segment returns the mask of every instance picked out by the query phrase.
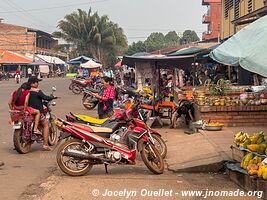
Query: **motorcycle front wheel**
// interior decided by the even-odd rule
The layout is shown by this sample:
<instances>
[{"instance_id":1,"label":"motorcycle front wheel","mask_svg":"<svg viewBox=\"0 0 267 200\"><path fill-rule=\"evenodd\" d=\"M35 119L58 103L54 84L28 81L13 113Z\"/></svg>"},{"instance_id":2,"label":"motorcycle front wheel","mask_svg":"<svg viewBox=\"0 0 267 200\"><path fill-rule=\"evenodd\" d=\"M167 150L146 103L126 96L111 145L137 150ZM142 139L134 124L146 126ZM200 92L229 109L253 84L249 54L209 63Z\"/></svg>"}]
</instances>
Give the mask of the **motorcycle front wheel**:
<instances>
[{"instance_id":1,"label":"motorcycle front wheel","mask_svg":"<svg viewBox=\"0 0 267 200\"><path fill-rule=\"evenodd\" d=\"M65 156L63 152L70 148L78 151L83 151L84 149L84 145L85 145L81 140L77 139L70 139L61 144L57 152L57 163L59 167L62 171L68 175L73 176L81 176L86 174L92 169L93 165L88 162L90 161L86 160L81 160L81 159L68 156Z\"/></svg>"},{"instance_id":2,"label":"motorcycle front wheel","mask_svg":"<svg viewBox=\"0 0 267 200\"><path fill-rule=\"evenodd\" d=\"M86 96L88 97L85 97L82 101L83 106L87 109L89 110L93 110L97 105L97 103L94 103L96 102L92 100L95 99L91 96Z\"/></svg>"},{"instance_id":3,"label":"motorcycle front wheel","mask_svg":"<svg viewBox=\"0 0 267 200\"><path fill-rule=\"evenodd\" d=\"M48 142L50 146L54 146L57 142L58 136L58 130L56 126L54 121L56 118L54 115L53 117L50 121L49 132Z\"/></svg>"},{"instance_id":4,"label":"motorcycle front wheel","mask_svg":"<svg viewBox=\"0 0 267 200\"><path fill-rule=\"evenodd\" d=\"M167 153L167 146L164 140L163 139L163 138L158 135L154 134L152 134L152 136L154 140L155 146L161 155L163 159L166 157Z\"/></svg>"},{"instance_id":5,"label":"motorcycle front wheel","mask_svg":"<svg viewBox=\"0 0 267 200\"><path fill-rule=\"evenodd\" d=\"M13 136L13 140L14 146L16 151L21 154L25 154L29 152L31 147L31 142L24 141L22 134L22 129L17 129L16 131L15 129Z\"/></svg>"},{"instance_id":6,"label":"motorcycle front wheel","mask_svg":"<svg viewBox=\"0 0 267 200\"><path fill-rule=\"evenodd\" d=\"M75 84L74 84L72 88L72 92L75 94L79 95L82 91L82 89L79 85Z\"/></svg>"},{"instance_id":7,"label":"motorcycle front wheel","mask_svg":"<svg viewBox=\"0 0 267 200\"><path fill-rule=\"evenodd\" d=\"M143 142L142 147L140 152L141 156L142 159L145 164L149 170L155 174L162 174L164 170L164 162L162 157L159 152L154 145L151 144L147 142Z\"/></svg>"},{"instance_id":8,"label":"motorcycle front wheel","mask_svg":"<svg viewBox=\"0 0 267 200\"><path fill-rule=\"evenodd\" d=\"M73 85L72 81L69 86L69 90L72 90L73 86Z\"/></svg>"}]
</instances>

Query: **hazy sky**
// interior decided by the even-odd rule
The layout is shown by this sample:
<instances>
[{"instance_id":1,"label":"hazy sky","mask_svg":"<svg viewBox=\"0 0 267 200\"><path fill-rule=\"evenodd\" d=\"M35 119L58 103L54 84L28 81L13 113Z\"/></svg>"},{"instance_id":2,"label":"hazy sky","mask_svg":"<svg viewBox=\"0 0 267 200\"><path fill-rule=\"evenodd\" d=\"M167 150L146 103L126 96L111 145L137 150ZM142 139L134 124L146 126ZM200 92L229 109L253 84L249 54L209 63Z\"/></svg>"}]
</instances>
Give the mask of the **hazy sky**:
<instances>
[{"instance_id":1,"label":"hazy sky","mask_svg":"<svg viewBox=\"0 0 267 200\"><path fill-rule=\"evenodd\" d=\"M202 1L200 0L86 0L41 0L0 0L0 18L3 18L5 23L8 23L25 26L42 30L51 33L57 29L56 27L59 20L63 19L65 15L71 13L79 8L87 10L91 7L94 12L97 11L101 15L108 15L111 20L119 24L124 30L129 42L141 40L145 40L151 32L161 32L166 33L169 31L174 30L179 34L180 34L187 29L195 30L200 37L201 33L206 30L206 26L202 24L202 16L206 11L206 7L201 5Z\"/></svg>"}]
</instances>

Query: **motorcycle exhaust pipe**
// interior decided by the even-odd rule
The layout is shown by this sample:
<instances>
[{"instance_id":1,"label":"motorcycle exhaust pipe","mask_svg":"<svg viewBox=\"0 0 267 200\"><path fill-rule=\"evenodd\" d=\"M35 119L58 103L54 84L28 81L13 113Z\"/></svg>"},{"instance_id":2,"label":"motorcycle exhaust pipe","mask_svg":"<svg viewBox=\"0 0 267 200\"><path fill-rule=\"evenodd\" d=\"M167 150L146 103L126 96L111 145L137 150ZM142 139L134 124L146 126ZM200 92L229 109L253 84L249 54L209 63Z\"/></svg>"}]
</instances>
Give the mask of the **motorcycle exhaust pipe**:
<instances>
[{"instance_id":1,"label":"motorcycle exhaust pipe","mask_svg":"<svg viewBox=\"0 0 267 200\"><path fill-rule=\"evenodd\" d=\"M61 153L65 156L67 156L80 159L83 160L91 160L104 162L103 161L102 159L91 155L85 152L73 149L68 149L63 152Z\"/></svg>"}]
</instances>

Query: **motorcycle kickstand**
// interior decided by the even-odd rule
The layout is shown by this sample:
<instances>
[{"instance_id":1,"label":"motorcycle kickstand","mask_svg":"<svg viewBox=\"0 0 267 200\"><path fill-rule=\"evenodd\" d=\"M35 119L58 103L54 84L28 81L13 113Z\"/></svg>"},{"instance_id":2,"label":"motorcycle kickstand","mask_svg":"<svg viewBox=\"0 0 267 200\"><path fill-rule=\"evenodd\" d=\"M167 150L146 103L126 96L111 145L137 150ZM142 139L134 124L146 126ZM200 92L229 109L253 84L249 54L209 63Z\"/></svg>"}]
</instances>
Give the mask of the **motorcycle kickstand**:
<instances>
[{"instance_id":1,"label":"motorcycle kickstand","mask_svg":"<svg viewBox=\"0 0 267 200\"><path fill-rule=\"evenodd\" d=\"M108 172L107 168L108 164L106 163L104 163L105 169L106 174L108 174Z\"/></svg>"}]
</instances>

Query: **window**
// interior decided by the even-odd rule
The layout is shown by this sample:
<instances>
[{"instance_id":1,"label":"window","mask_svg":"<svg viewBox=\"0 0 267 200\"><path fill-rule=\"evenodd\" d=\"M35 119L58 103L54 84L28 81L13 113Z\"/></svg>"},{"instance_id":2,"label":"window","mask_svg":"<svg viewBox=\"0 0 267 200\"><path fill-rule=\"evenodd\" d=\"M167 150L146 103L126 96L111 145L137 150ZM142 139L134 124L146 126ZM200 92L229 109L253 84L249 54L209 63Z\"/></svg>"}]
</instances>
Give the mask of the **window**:
<instances>
[{"instance_id":1,"label":"window","mask_svg":"<svg viewBox=\"0 0 267 200\"><path fill-rule=\"evenodd\" d=\"M248 11L249 13L252 12L252 7L253 3L252 5L252 0L248 0Z\"/></svg>"},{"instance_id":2,"label":"window","mask_svg":"<svg viewBox=\"0 0 267 200\"><path fill-rule=\"evenodd\" d=\"M240 4L240 0L234 0L235 2L234 6L235 5L234 11L234 15L235 19L238 19L239 17Z\"/></svg>"},{"instance_id":3,"label":"window","mask_svg":"<svg viewBox=\"0 0 267 200\"><path fill-rule=\"evenodd\" d=\"M228 16L230 8L234 7L233 6L233 1L235 0L224 0L225 4L224 2L224 18L228 18Z\"/></svg>"}]
</instances>

